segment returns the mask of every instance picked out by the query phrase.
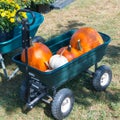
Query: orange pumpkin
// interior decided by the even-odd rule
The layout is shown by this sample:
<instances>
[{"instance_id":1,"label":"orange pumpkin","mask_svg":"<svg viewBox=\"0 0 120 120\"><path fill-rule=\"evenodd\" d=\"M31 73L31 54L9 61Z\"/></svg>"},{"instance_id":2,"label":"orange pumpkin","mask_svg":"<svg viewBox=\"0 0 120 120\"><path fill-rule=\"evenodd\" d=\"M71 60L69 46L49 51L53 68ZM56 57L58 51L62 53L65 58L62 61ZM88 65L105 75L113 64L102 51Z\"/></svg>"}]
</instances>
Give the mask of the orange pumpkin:
<instances>
[{"instance_id":1,"label":"orange pumpkin","mask_svg":"<svg viewBox=\"0 0 120 120\"><path fill-rule=\"evenodd\" d=\"M70 42L71 46L77 49L78 49L78 39L80 41L81 49L82 49L84 53L89 51L94 48L102 44L103 44L103 40L99 33L94 29L89 27L84 27L82 28L81 28L74 33L71 38Z\"/></svg>"},{"instance_id":2,"label":"orange pumpkin","mask_svg":"<svg viewBox=\"0 0 120 120\"><path fill-rule=\"evenodd\" d=\"M48 67L46 63L48 63L49 60L52 55L52 53L48 47L42 43L39 42L39 43L36 42L32 44L34 45L28 48L28 64L33 67L41 71L45 71L49 68ZM25 50L23 50L22 53L21 57L21 61L25 62Z\"/></svg>"},{"instance_id":3,"label":"orange pumpkin","mask_svg":"<svg viewBox=\"0 0 120 120\"><path fill-rule=\"evenodd\" d=\"M78 57L78 56L82 55L82 51L78 51L77 49L71 47L71 45L68 45L70 46L66 46L61 48L57 51L57 54L61 54L66 57L68 61L74 60L73 59Z\"/></svg>"}]
</instances>

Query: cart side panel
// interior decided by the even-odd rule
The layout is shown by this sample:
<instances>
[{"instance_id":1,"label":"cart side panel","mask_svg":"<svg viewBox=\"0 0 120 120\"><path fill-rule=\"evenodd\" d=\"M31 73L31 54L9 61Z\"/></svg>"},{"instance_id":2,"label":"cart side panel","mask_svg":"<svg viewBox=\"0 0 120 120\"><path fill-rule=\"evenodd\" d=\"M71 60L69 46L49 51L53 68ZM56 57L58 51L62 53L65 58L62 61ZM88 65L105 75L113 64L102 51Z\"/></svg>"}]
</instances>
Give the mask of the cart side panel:
<instances>
[{"instance_id":1,"label":"cart side panel","mask_svg":"<svg viewBox=\"0 0 120 120\"><path fill-rule=\"evenodd\" d=\"M74 77L78 75L82 72L87 70L90 67L101 60L105 53L104 49L102 50L101 51L101 46L99 49L95 50L92 51L87 53L80 57L75 59L72 61L66 64L61 67L59 67L59 68L47 73L43 72L46 74L39 73L41 72L35 72L34 70L34 73L37 79L38 77L40 81L46 85L50 87L54 87L53 86L57 88L58 87L65 83L65 82L70 80L74 78ZM32 70L31 72L33 72Z\"/></svg>"},{"instance_id":2,"label":"cart side panel","mask_svg":"<svg viewBox=\"0 0 120 120\"><path fill-rule=\"evenodd\" d=\"M64 65L52 71L48 72L42 72L38 70L31 67L29 67L29 73L32 73L34 77L38 79L45 85L51 88L54 87L58 87L65 83L65 82L70 80L74 78L76 76L82 72L86 70L90 67L96 63L100 61L105 54L106 49L108 44L110 41L110 37L106 35L101 33L101 37L102 36L104 40L104 44L101 45L85 54L79 57ZM20 54L16 56L13 59L19 67L22 72L25 72L25 64L20 61ZM65 41L62 39L61 41L55 42L58 39L54 39L55 44L56 44L54 47L53 43L52 46L48 46L55 52L57 52L53 50L56 50L55 47L56 46L58 49L58 45L62 43L60 42L63 41L62 45L64 46L64 43L66 44L68 41L69 44L69 39L66 38L66 40L67 42L63 42ZM70 36L69 37L70 39Z\"/></svg>"},{"instance_id":3,"label":"cart side panel","mask_svg":"<svg viewBox=\"0 0 120 120\"><path fill-rule=\"evenodd\" d=\"M96 63L100 61L105 53L103 49L101 52L101 48L94 51L90 52L89 52L78 58L77 58L70 62L50 72L42 72L38 70L31 67L29 67L29 70L28 70L30 74L31 74L36 78L40 80L41 82L42 83L47 86L51 88L53 87L57 87L56 88L60 86L66 82L67 81L72 79L76 76L82 72L86 70L90 67ZM20 56L22 55L18 54L20 55L17 55L15 59L17 60L17 63L20 69L24 74L25 72L25 64L20 61Z\"/></svg>"}]
</instances>

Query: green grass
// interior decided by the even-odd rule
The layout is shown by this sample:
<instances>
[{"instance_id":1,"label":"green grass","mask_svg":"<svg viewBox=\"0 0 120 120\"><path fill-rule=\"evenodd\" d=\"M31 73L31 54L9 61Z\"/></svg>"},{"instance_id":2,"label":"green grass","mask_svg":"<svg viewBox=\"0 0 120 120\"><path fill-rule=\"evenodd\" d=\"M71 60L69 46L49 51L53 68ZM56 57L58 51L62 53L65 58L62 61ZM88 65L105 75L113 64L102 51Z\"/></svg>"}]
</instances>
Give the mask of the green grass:
<instances>
[{"instance_id":1,"label":"green grass","mask_svg":"<svg viewBox=\"0 0 120 120\"><path fill-rule=\"evenodd\" d=\"M110 66L112 70L113 74L112 82L108 88L105 92L97 92L93 90L91 83L91 78L87 75L83 73L75 78L69 83L67 83L61 87L66 87L70 88L74 92L75 98L75 102L74 107L71 113L65 120L120 120L120 28L119 23L120 17L120 13L118 0L112 1L114 0L105 0L101 2L101 0L77 0L65 8L60 10L54 10L44 15L45 19L43 23L39 28L36 35L40 35L46 39L47 39L65 32L71 29L77 29L86 26L90 26L100 31L109 35L112 39L112 40L108 47L106 54L102 60L100 61L99 66L104 64ZM24 105L21 101L19 97L19 90L21 82L24 78L21 72L18 73L15 78L8 82L3 75L2 69L0 69L0 120L53 120L51 113L50 106L40 102L27 114L22 113L22 106ZM14 54L14 51L12 53L4 56L5 61L7 69L9 74L14 70L16 66L11 60L11 58Z\"/></svg>"}]
</instances>

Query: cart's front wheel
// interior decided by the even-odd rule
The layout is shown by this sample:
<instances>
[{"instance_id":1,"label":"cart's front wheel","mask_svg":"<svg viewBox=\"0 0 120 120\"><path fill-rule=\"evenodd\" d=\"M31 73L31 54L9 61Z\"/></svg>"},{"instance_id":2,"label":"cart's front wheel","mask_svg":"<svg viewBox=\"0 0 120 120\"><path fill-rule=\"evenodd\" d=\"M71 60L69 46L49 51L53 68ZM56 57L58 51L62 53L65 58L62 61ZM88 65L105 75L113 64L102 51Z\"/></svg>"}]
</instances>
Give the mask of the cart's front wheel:
<instances>
[{"instance_id":1,"label":"cart's front wheel","mask_svg":"<svg viewBox=\"0 0 120 120\"><path fill-rule=\"evenodd\" d=\"M73 107L74 102L74 98L73 94L71 90L67 88L65 88L60 90L59 90L55 96L52 103L51 110L53 115L56 119L61 120L69 115Z\"/></svg>"},{"instance_id":2,"label":"cart's front wheel","mask_svg":"<svg viewBox=\"0 0 120 120\"><path fill-rule=\"evenodd\" d=\"M103 65L104 66L101 66L96 70L94 75L93 78L93 88L94 86L95 90L100 91L102 91L106 89L109 85L111 81L112 77L112 73L111 69L107 66Z\"/></svg>"}]
</instances>

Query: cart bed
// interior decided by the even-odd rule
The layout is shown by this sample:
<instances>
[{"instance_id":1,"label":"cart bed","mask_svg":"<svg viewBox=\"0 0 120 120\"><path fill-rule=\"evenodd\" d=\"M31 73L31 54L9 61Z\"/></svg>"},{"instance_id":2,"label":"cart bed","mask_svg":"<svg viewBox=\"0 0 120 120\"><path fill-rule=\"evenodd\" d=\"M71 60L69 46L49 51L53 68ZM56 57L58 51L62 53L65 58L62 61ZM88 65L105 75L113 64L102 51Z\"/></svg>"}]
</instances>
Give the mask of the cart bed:
<instances>
[{"instance_id":1,"label":"cart bed","mask_svg":"<svg viewBox=\"0 0 120 120\"><path fill-rule=\"evenodd\" d=\"M110 41L111 40L109 36L105 34L101 33L100 34L104 40L104 44L103 44L92 50L75 59L60 67L52 71L48 72L42 72L34 68L29 66L28 68L29 74L30 74L37 79L39 79L41 83L42 83L46 86L50 88L56 88L60 86L66 82L67 81L72 79L76 76L82 72L87 70L90 67L100 61L105 54L106 48ZM57 50L62 47L68 45L71 37L75 31L76 30L71 30L66 33L62 34L61 35L54 38L45 43L51 50L54 53L56 53ZM20 58L21 54L18 54L13 57L13 61L17 64L21 72L25 73L25 70L26 64L20 61Z\"/></svg>"}]
</instances>

